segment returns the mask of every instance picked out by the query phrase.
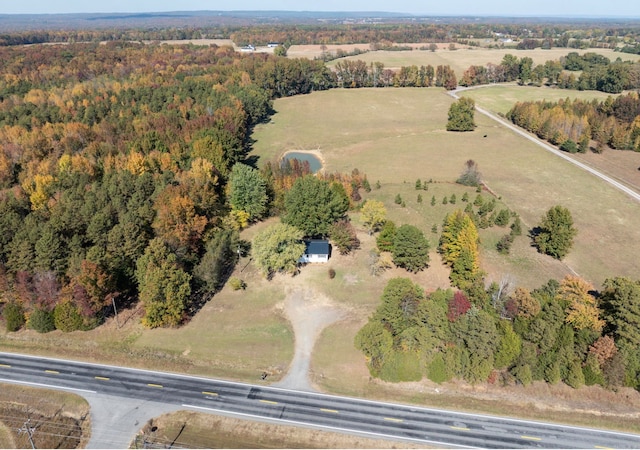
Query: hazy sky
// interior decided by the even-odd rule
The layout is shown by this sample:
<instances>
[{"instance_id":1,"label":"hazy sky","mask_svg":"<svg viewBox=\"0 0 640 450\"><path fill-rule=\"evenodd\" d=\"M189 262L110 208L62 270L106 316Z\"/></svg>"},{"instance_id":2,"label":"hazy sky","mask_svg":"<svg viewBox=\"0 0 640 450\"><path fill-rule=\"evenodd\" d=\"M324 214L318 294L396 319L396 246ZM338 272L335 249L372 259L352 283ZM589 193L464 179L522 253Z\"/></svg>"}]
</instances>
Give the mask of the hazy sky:
<instances>
[{"instance_id":1,"label":"hazy sky","mask_svg":"<svg viewBox=\"0 0 640 450\"><path fill-rule=\"evenodd\" d=\"M0 0L0 13L64 13L87 12L147 12L205 10L281 10L304 11L375 11L398 12L431 15L489 15L512 16L565 16L588 17L640 17L640 2L636 0L446 0L324 0L320 1L298 0L97 0Z\"/></svg>"}]
</instances>

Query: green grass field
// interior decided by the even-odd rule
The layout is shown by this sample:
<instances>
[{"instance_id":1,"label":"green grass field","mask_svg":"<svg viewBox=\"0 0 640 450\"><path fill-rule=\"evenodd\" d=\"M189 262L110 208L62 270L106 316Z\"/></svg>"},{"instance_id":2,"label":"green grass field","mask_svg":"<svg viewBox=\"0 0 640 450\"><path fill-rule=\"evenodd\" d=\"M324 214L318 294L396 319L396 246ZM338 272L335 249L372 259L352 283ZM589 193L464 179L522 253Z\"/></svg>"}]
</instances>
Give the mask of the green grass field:
<instances>
[{"instance_id":1,"label":"green grass field","mask_svg":"<svg viewBox=\"0 0 640 450\"><path fill-rule=\"evenodd\" d=\"M445 132L448 108L453 100L441 89L360 89L356 90L335 90L279 100L275 104L276 114L271 123L260 125L255 132L255 152L261 163L277 157L287 150L317 149L323 154L327 171L350 172L354 167L366 174L372 184L379 180L382 186L381 191L373 191L371 196L384 201L395 220L393 199L398 192L407 200L407 208L400 214L404 221L421 226L426 233L434 222L441 222L445 212L429 208L430 195L423 192L424 204L416 205L415 179L434 180L431 193L439 200L461 188L452 184L460 173L466 160L473 159L478 163L485 181L501 198L503 203L521 216L526 227L534 227L549 207L560 204L570 209L579 232L574 248L563 264L538 255L523 238L511 257L497 257L489 248L483 256L493 270L512 275L524 286L534 287L543 283L550 277L560 278L567 273L575 272L598 285L606 278L619 275L636 276L640 267L634 243L640 242L640 230L633 225L640 219L639 205L593 176L567 163L480 114L476 115L477 130L467 133ZM534 98L533 88L524 88L522 93L514 86L504 88L503 97ZM478 104L483 105L481 96L498 94L484 94L480 89L471 93L478 96ZM583 95L574 91L560 91L563 97ZM546 96L551 90L539 90ZM505 108L489 105L489 109Z\"/></svg>"}]
</instances>

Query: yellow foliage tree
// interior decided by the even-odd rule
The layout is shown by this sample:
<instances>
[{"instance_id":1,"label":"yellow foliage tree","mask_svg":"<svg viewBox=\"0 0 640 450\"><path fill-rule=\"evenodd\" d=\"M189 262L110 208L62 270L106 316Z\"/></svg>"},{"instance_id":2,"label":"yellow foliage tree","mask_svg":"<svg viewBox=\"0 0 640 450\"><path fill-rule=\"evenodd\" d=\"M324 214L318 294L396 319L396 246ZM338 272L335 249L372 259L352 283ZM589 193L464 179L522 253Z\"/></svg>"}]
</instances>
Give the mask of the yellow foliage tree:
<instances>
[{"instance_id":1,"label":"yellow foliage tree","mask_svg":"<svg viewBox=\"0 0 640 450\"><path fill-rule=\"evenodd\" d=\"M577 276L567 275L562 281L558 290L557 299L568 304L566 311L567 315L565 320L572 325L576 330L589 329L597 332L601 331L605 324L604 320L600 319L601 311L597 306L595 297L589 293L595 289L590 283Z\"/></svg>"}]
</instances>

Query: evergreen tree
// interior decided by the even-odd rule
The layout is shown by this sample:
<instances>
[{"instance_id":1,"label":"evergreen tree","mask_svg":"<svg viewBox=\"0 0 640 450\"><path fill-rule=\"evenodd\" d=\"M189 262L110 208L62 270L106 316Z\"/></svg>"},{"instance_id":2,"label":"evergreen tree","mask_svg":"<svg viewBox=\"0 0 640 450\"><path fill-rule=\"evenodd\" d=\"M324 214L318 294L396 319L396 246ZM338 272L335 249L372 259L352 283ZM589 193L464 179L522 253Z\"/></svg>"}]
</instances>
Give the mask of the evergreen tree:
<instances>
[{"instance_id":1,"label":"evergreen tree","mask_svg":"<svg viewBox=\"0 0 640 450\"><path fill-rule=\"evenodd\" d=\"M406 224L398 227L394 240L392 252L394 264L404 268L411 272L417 272L427 267L429 260L429 244L423 233L417 227Z\"/></svg>"},{"instance_id":2,"label":"evergreen tree","mask_svg":"<svg viewBox=\"0 0 640 450\"><path fill-rule=\"evenodd\" d=\"M392 252L394 244L397 231L394 221L387 220L382 227L381 231L376 240L376 243L379 250L382 251Z\"/></svg>"}]
</instances>

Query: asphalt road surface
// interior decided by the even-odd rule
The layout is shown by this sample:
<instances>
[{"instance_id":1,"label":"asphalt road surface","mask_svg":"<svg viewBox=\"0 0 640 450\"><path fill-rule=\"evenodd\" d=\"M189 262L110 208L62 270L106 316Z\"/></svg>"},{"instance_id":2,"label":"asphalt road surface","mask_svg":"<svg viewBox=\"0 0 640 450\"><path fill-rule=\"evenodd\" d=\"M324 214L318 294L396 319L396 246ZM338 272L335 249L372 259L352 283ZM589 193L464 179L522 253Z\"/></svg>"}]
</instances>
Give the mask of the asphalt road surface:
<instances>
[{"instance_id":1,"label":"asphalt road surface","mask_svg":"<svg viewBox=\"0 0 640 450\"><path fill-rule=\"evenodd\" d=\"M320 428L339 432L361 434L389 439L405 440L443 447L518 448L640 448L640 435L471 414L378 402L174 374L27 356L0 352L0 382L22 383L52 388L72 390L80 395L98 394L112 396L115 410L120 399L140 399L150 402L176 405L183 408L215 414L233 415L251 420L266 420L281 424Z\"/></svg>"}]
</instances>

